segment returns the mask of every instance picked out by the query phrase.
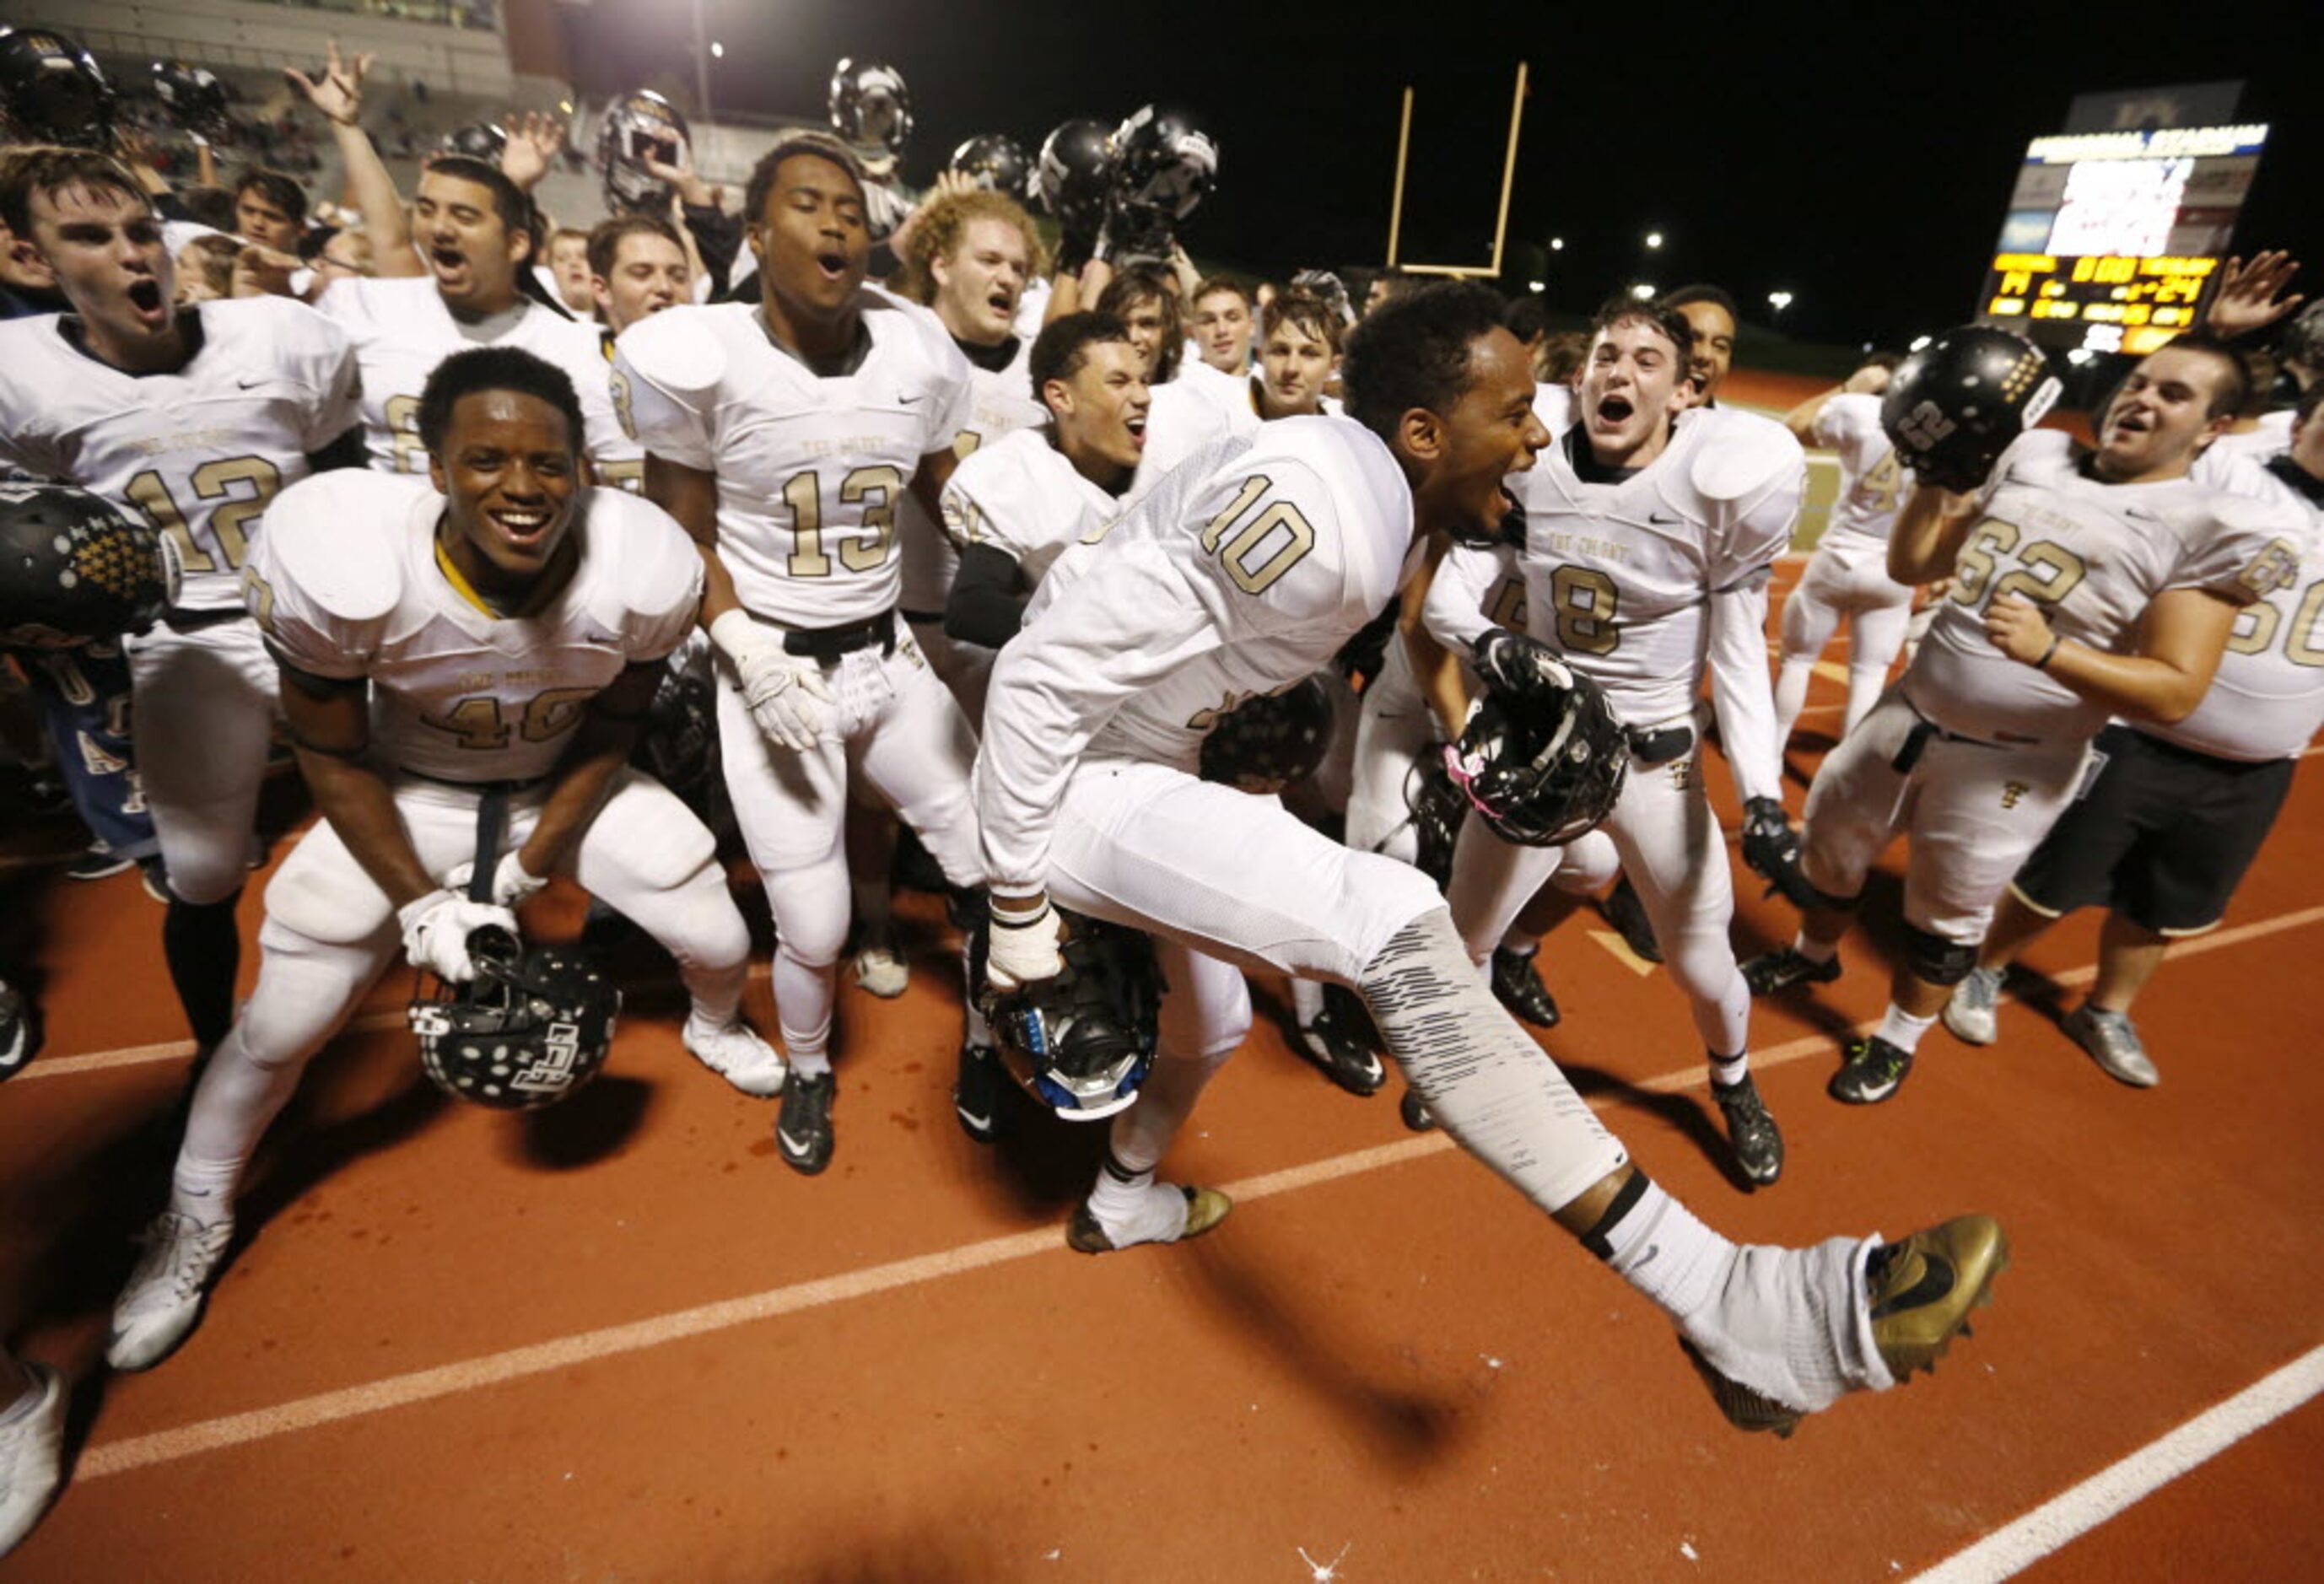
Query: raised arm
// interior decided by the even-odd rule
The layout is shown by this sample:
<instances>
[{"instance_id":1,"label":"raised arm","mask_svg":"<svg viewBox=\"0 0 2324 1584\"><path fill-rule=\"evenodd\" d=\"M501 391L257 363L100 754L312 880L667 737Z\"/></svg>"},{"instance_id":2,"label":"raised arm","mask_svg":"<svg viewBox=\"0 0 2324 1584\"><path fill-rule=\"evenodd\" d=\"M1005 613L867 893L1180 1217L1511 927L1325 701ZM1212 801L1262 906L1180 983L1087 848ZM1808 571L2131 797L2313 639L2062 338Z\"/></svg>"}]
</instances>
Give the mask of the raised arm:
<instances>
[{"instance_id":1,"label":"raised arm","mask_svg":"<svg viewBox=\"0 0 2324 1584\"><path fill-rule=\"evenodd\" d=\"M330 124L346 170L348 194L361 216L373 249L375 277L417 277L427 272L413 248L402 199L376 148L360 124L363 84L375 57L368 51L347 59L334 41L329 43L325 76L319 83L295 68L285 68L285 77Z\"/></svg>"}]
</instances>

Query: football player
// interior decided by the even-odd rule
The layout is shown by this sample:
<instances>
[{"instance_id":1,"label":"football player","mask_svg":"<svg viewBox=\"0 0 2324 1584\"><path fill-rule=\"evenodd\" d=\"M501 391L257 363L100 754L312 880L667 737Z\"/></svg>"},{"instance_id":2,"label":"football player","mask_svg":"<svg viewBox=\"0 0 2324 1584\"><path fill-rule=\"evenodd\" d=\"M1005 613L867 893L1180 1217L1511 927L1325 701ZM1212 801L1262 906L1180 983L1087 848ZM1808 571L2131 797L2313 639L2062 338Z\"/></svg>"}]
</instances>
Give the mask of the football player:
<instances>
[{"instance_id":1,"label":"football player","mask_svg":"<svg viewBox=\"0 0 2324 1584\"><path fill-rule=\"evenodd\" d=\"M601 222L586 237L586 266L591 299L604 327L607 348L621 332L651 314L691 301L691 270L683 242L672 223L651 216L624 215Z\"/></svg>"},{"instance_id":2,"label":"football player","mask_svg":"<svg viewBox=\"0 0 2324 1584\"><path fill-rule=\"evenodd\" d=\"M431 159L420 177L407 232L384 168L357 124L369 56L343 60L334 46L324 81L289 75L338 130L353 187L387 181L385 236L375 195L367 194L364 210L375 253L375 277L339 280L324 291L315 306L354 338L361 368L364 425L371 467L419 474L431 465L415 428L420 396L429 373L449 354L480 345L520 347L561 367L580 394L587 419L586 451L605 468L639 470L640 456L616 423L606 391L604 359L593 327L575 322L524 293L520 283L534 255L531 201L496 165L462 154ZM408 267L415 243L426 261L417 276Z\"/></svg>"},{"instance_id":3,"label":"football player","mask_svg":"<svg viewBox=\"0 0 2324 1584\"><path fill-rule=\"evenodd\" d=\"M1902 649L1914 592L1887 576L1886 545L1907 480L1879 421L1879 400L1899 359L1891 353L1871 357L1838 387L1805 401L1784 419L1796 439L1837 452L1840 472L1838 502L1801 580L1785 600L1781 623L1782 649L1775 692L1778 743L1787 742L1805 702L1811 671L1843 617L1849 624L1849 682L1842 735L1864 717L1886 685L1888 668Z\"/></svg>"},{"instance_id":4,"label":"football player","mask_svg":"<svg viewBox=\"0 0 2324 1584\"><path fill-rule=\"evenodd\" d=\"M1450 283L1415 291L1377 313L1351 337L1345 371L1350 418L1293 419L1204 449L1096 545L1069 550L1046 581L1025 629L997 660L976 775L981 828L991 882L990 981L1004 993L1060 972L1058 906L1152 933L1164 949L1163 1027L1177 1034L1130 1108L1114 1119L1104 1174L1073 1220L1072 1246L1094 1253L1205 1232L1228 1212L1222 1194L1157 1181L1156 1167L1216 1062L1235 1046L1249 1010L1236 963L1331 978L1361 993L1390 1049L1454 1138L1595 1252L1675 1320L1734 1423L1781 1429L1853 1389L1886 1387L1948 1342L2006 1256L1999 1227L1970 1216L1893 1246L1840 1238L1806 1250L1735 1247L1637 1170L1556 1067L1489 998L1431 882L1413 868L1330 842L1278 806L1194 776L1204 733L1235 701L1307 677L1394 597L1416 537L1490 537L1514 504L1503 483L1544 445L1523 349L1499 325L1500 301L1489 289ZM1562 712L1572 698L1531 640L1499 632L1479 659L1487 674L1540 677L1544 705Z\"/></svg>"},{"instance_id":5,"label":"football player","mask_svg":"<svg viewBox=\"0 0 2324 1584\"><path fill-rule=\"evenodd\" d=\"M637 923L677 958L693 1004L682 1036L688 1051L747 1093L770 1095L781 1086L781 1061L739 1018L751 943L705 828L669 790L625 764L667 657L695 623L703 564L682 531L648 502L582 482L583 409L563 372L517 348L481 348L447 358L428 379L419 419L431 465L426 478L349 470L308 481L279 496L246 576L248 605L281 666L283 706L301 771L325 819L304 837L269 885L258 985L196 1089L171 1193L114 1312L106 1358L117 1369L151 1368L189 1334L232 1236L234 1197L253 1151L315 1054L401 947L414 967L456 984L475 977L469 936L487 926L518 933L513 909L562 872ZM485 902L470 898L482 824L505 815Z\"/></svg>"},{"instance_id":6,"label":"football player","mask_svg":"<svg viewBox=\"0 0 2324 1584\"><path fill-rule=\"evenodd\" d=\"M975 410L968 363L932 313L863 286L870 244L855 156L826 134L780 136L754 169L745 194L761 300L673 309L632 327L617 343L613 378L619 404L647 452L646 490L694 535L708 569L704 617L717 649L721 755L735 815L777 923L774 993L793 1073L775 1133L783 1161L809 1175L827 1168L834 1147L830 1045L835 963L848 931L851 897L842 833L850 783L859 778L913 828L954 888L982 880L966 776L974 751L972 728L908 630L898 624L897 512L908 489L933 513L958 458L953 445ZM971 1006L966 1043L990 1045Z\"/></svg>"},{"instance_id":7,"label":"football player","mask_svg":"<svg viewBox=\"0 0 2324 1584\"><path fill-rule=\"evenodd\" d=\"M308 200L304 190L295 179L280 171L254 168L245 172L235 186L235 230L245 241L284 253L294 253L307 226Z\"/></svg>"},{"instance_id":8,"label":"football player","mask_svg":"<svg viewBox=\"0 0 2324 1584\"><path fill-rule=\"evenodd\" d=\"M2282 508L2206 490L2187 478L2190 467L2244 399L2244 364L2221 342L2190 334L2136 364L2105 415L2093 451L2058 430L2033 429L2011 440L1998 456L1923 458L1889 540L1888 572L1901 584L1951 578L1953 585L1904 676L1820 766L1807 801L1802 870L1818 894L1793 945L1754 961L1748 973L1756 992L1838 977L1837 950L1871 863L1900 832L1912 836L1903 905L1908 949L1893 973L1891 999L1876 1032L1849 1045L1829 1092L1848 1104L1885 1101L1908 1075L1919 1041L1975 962L1996 902L2080 784L2091 740L2111 716L2172 725L2186 720L2209 686L2240 608L2264 598L2297 570L2302 524ZM1942 409L1988 399L1941 355L1998 332L1951 336L1930 349L1914 391L1950 432L1966 434L1968 415ZM2006 390L2034 387L2039 354L2024 345L2024 370L2006 366Z\"/></svg>"},{"instance_id":9,"label":"football player","mask_svg":"<svg viewBox=\"0 0 2324 1584\"><path fill-rule=\"evenodd\" d=\"M197 1045L206 1052L226 1035L241 950L234 914L251 858L254 824L275 712L276 672L239 597L243 566L276 492L315 471L362 465L355 356L346 336L322 317L294 301L269 297L174 308L172 262L147 196L126 168L91 152L49 151L11 162L0 198L17 250L51 268L73 310L68 317L0 324L0 459L37 476L67 479L139 510L172 542L184 576L178 603L160 627L129 642L135 754L167 875L164 954Z\"/></svg>"},{"instance_id":10,"label":"football player","mask_svg":"<svg viewBox=\"0 0 2324 1584\"><path fill-rule=\"evenodd\" d=\"M1229 276L1213 275L1198 281L1190 298L1192 341L1202 363L1237 380L1247 378L1251 368L1254 313L1250 294L1240 282Z\"/></svg>"},{"instance_id":11,"label":"football player","mask_svg":"<svg viewBox=\"0 0 2324 1584\"><path fill-rule=\"evenodd\" d=\"M1693 284L1663 295L1660 305L1677 311L1692 333L1691 364L1696 403L1704 406L1716 405L1716 395L1731 366L1738 326L1737 308L1730 292L1713 284Z\"/></svg>"},{"instance_id":12,"label":"football player","mask_svg":"<svg viewBox=\"0 0 2324 1584\"><path fill-rule=\"evenodd\" d=\"M1512 486L1525 511L1519 566L1526 581L1529 633L1602 686L1633 741L1633 767L1619 804L1603 827L1635 887L1707 1047L1712 1085L1741 1171L1755 1184L1775 1182L1784 1165L1783 1137L1748 1074L1749 994L1728 937L1735 901L1722 833L1701 780L1693 708L1707 670L1725 743L1747 810L1745 856L1759 868L1766 849L1792 840L1780 799L1780 769L1764 635L1772 563L1787 544L1805 475L1801 447L1777 423L1741 412L1700 410L1688 324L1674 310L1622 298L1598 314L1572 425L1542 466ZM1472 819L1459 843L1449 895L1454 917L1480 967L1558 862L1554 850L1510 847ZM1452 583L1425 612L1440 643L1468 652L1490 628L1471 591Z\"/></svg>"},{"instance_id":13,"label":"football player","mask_svg":"<svg viewBox=\"0 0 2324 1584\"><path fill-rule=\"evenodd\" d=\"M2065 1018L2064 1031L2117 1081L2144 1088L2161 1080L2129 1015L2135 999L2164 959L2170 942L2214 928L2289 795L2295 762L2324 723L2324 386L2312 386L2299 401L2290 452L2262 464L2242 461L2228 475L2230 488L2287 507L2307 519L2299 573L2240 616L2209 689L2184 722L2110 723L2095 741L2100 769L2086 793L2066 809L2008 888L1971 972L1943 1008L1946 1027L1971 1045L1997 1039L1997 1001L2007 967L2057 919L2080 907L2107 904L2097 979L2083 1004Z\"/></svg>"},{"instance_id":14,"label":"football player","mask_svg":"<svg viewBox=\"0 0 2324 1584\"><path fill-rule=\"evenodd\" d=\"M576 318L587 318L596 307L592 282L593 271L589 260L589 233L572 226L559 226L549 235L546 266L558 299Z\"/></svg>"}]
</instances>

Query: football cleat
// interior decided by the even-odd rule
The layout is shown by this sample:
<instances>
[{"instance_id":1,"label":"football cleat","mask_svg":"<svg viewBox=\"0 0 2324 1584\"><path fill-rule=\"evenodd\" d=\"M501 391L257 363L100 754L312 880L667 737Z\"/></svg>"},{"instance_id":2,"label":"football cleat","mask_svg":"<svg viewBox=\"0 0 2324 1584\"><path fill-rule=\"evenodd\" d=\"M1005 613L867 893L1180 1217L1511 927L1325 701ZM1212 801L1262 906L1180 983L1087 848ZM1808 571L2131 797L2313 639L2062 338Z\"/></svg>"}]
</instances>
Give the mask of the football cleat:
<instances>
[{"instance_id":1,"label":"football cleat","mask_svg":"<svg viewBox=\"0 0 2324 1584\"><path fill-rule=\"evenodd\" d=\"M1841 965L1837 954L1818 964L1792 946L1785 946L1740 963L1740 970L1753 996L1763 996L1800 984L1821 984L1833 982L1841 973Z\"/></svg>"},{"instance_id":2,"label":"football cleat","mask_svg":"<svg viewBox=\"0 0 2324 1584\"><path fill-rule=\"evenodd\" d=\"M682 1031L682 1043L688 1053L742 1092L758 1098L772 1098L783 1090L788 1069L782 1057L763 1038L739 1018L721 1027L690 1015Z\"/></svg>"},{"instance_id":3,"label":"football cleat","mask_svg":"<svg viewBox=\"0 0 2324 1584\"><path fill-rule=\"evenodd\" d=\"M1001 1131L1001 1110L1008 1077L996 1051L991 1046L964 1043L958 1053L956 1080L952 1098L955 1115L966 1135L982 1145L996 1141Z\"/></svg>"},{"instance_id":4,"label":"football cleat","mask_svg":"<svg viewBox=\"0 0 2324 1584\"><path fill-rule=\"evenodd\" d=\"M2134 1087L2153 1087L2160 1082L2160 1072L2148 1055L2128 1015L2098 1008L2085 1003L2064 1019L2061 1029L2112 1077Z\"/></svg>"},{"instance_id":5,"label":"football cleat","mask_svg":"<svg viewBox=\"0 0 2324 1584\"><path fill-rule=\"evenodd\" d=\"M1772 1184L1780 1177L1785 1159L1784 1139L1748 1073L1739 1082L1729 1086L1713 1082L1711 1091L1721 1110L1737 1164L1749 1182L1761 1186Z\"/></svg>"},{"instance_id":6,"label":"football cleat","mask_svg":"<svg viewBox=\"0 0 2324 1584\"><path fill-rule=\"evenodd\" d=\"M1537 970L1537 952L1521 953L1505 948L1495 948L1490 960L1490 986L1497 999L1517 1018L1534 1027L1547 1029L1558 1027L1562 1015L1554 997L1540 979Z\"/></svg>"},{"instance_id":7,"label":"football cleat","mask_svg":"<svg viewBox=\"0 0 2324 1584\"><path fill-rule=\"evenodd\" d=\"M909 967L899 950L891 927L879 926L866 929L860 937L851 962L851 971L857 984L867 992L880 999L893 999L903 994L909 982Z\"/></svg>"},{"instance_id":8,"label":"football cleat","mask_svg":"<svg viewBox=\"0 0 2324 1584\"><path fill-rule=\"evenodd\" d=\"M1327 1077L1347 1091L1363 1098L1374 1094L1384 1085L1386 1075L1383 1061L1363 1038L1369 1024L1358 999L1337 985L1326 987L1324 1006L1313 1021L1298 1028L1301 1044Z\"/></svg>"},{"instance_id":9,"label":"football cleat","mask_svg":"<svg viewBox=\"0 0 2324 1584\"><path fill-rule=\"evenodd\" d=\"M1174 1242L1200 1236L1221 1223L1232 1208L1232 1201L1225 1194L1211 1188L1156 1183L1155 1189L1183 1194L1185 1205L1185 1220L1174 1234L1137 1236L1125 1232L1109 1234L1085 1202L1078 1206L1067 1228L1067 1242L1074 1250L1088 1254L1111 1252L1148 1242Z\"/></svg>"},{"instance_id":10,"label":"football cleat","mask_svg":"<svg viewBox=\"0 0 2324 1584\"><path fill-rule=\"evenodd\" d=\"M1399 1101L1399 1113L1404 1125L1412 1131L1422 1132L1434 1130L1437 1125L1426 1104L1414 1089L1407 1087Z\"/></svg>"},{"instance_id":11,"label":"football cleat","mask_svg":"<svg viewBox=\"0 0 2324 1584\"><path fill-rule=\"evenodd\" d=\"M0 981L0 1082L9 1078L27 1064L40 1045L37 1009L26 994L4 981Z\"/></svg>"},{"instance_id":12,"label":"football cleat","mask_svg":"<svg viewBox=\"0 0 2324 1584\"><path fill-rule=\"evenodd\" d=\"M145 1248L115 1305L106 1352L107 1363L117 1370L143 1370L160 1362L178 1348L198 1322L208 1291L232 1239L233 1221L205 1222L166 1210L149 1226L142 1239Z\"/></svg>"},{"instance_id":13,"label":"football cleat","mask_svg":"<svg viewBox=\"0 0 2324 1584\"><path fill-rule=\"evenodd\" d=\"M776 1140L783 1162L803 1174L815 1175L828 1168L835 1145L832 1111L835 1092L835 1075L828 1070L811 1077L794 1073L786 1088L776 1128Z\"/></svg>"},{"instance_id":14,"label":"football cleat","mask_svg":"<svg viewBox=\"0 0 2324 1584\"><path fill-rule=\"evenodd\" d=\"M0 1557L5 1557L31 1532L57 1490L61 1479L61 1450L69 1395L60 1373L46 1365L26 1364L38 1400L29 1411L0 1424Z\"/></svg>"},{"instance_id":15,"label":"football cleat","mask_svg":"<svg viewBox=\"0 0 2324 1584\"><path fill-rule=\"evenodd\" d=\"M1997 1004L2005 976L2002 970L1974 969L1955 988L1941 1012L1941 1019L1948 1029L1965 1043L1976 1045L1990 1045L1997 1039Z\"/></svg>"},{"instance_id":16,"label":"football cleat","mask_svg":"<svg viewBox=\"0 0 2324 1584\"><path fill-rule=\"evenodd\" d=\"M1845 1048L1845 1063L1828 1083L1828 1092L1835 1099L1849 1104L1872 1104L1886 1101L1895 1091L1911 1070L1914 1055L1876 1036L1849 1043Z\"/></svg>"}]
</instances>

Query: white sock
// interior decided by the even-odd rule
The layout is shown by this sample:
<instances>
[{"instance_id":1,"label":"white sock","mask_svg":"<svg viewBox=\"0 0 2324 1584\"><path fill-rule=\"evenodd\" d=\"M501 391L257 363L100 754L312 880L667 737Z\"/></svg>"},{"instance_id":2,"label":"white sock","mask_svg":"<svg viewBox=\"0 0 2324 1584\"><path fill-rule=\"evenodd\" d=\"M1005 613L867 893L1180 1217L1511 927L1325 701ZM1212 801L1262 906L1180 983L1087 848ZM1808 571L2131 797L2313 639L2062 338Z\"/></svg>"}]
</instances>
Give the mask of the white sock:
<instances>
[{"instance_id":1,"label":"white sock","mask_svg":"<svg viewBox=\"0 0 2324 1584\"><path fill-rule=\"evenodd\" d=\"M1921 1038L1937 1020L1937 1016L1917 1017L1906 1013L1892 1001L1886 1008L1875 1036L1908 1054L1914 1052Z\"/></svg>"},{"instance_id":2,"label":"white sock","mask_svg":"<svg viewBox=\"0 0 2324 1584\"><path fill-rule=\"evenodd\" d=\"M1731 1087L1743 1082L1749 1076L1748 1052L1725 1057L1713 1051L1707 1054L1713 1082L1721 1087Z\"/></svg>"},{"instance_id":3,"label":"white sock","mask_svg":"<svg viewBox=\"0 0 2324 1584\"><path fill-rule=\"evenodd\" d=\"M961 963L964 984L964 1041L967 1045L988 1049L993 1046L993 1036L977 999L974 981L970 968L968 948L964 944Z\"/></svg>"},{"instance_id":4,"label":"white sock","mask_svg":"<svg viewBox=\"0 0 2324 1584\"><path fill-rule=\"evenodd\" d=\"M1794 938L1794 950L1809 962L1820 965L1830 961L1836 955L1838 941L1815 941L1803 932Z\"/></svg>"},{"instance_id":5,"label":"white sock","mask_svg":"<svg viewBox=\"0 0 2324 1584\"><path fill-rule=\"evenodd\" d=\"M1110 1151L1086 1203L1108 1238L1118 1248L1142 1242L1172 1242L1183 1236L1189 1202L1178 1186L1156 1181L1155 1170L1132 1171L1121 1165Z\"/></svg>"},{"instance_id":6,"label":"white sock","mask_svg":"<svg viewBox=\"0 0 2324 1584\"><path fill-rule=\"evenodd\" d=\"M1632 1176L1596 1227L1584 1236L1583 1243L1646 1296L1682 1324L1710 1303L1721 1290L1738 1252L1735 1245L1710 1229L1640 1171Z\"/></svg>"},{"instance_id":7,"label":"white sock","mask_svg":"<svg viewBox=\"0 0 2324 1584\"><path fill-rule=\"evenodd\" d=\"M1503 935L1497 949L1529 959L1536 953L1540 945L1540 936L1513 925Z\"/></svg>"},{"instance_id":8,"label":"white sock","mask_svg":"<svg viewBox=\"0 0 2324 1584\"><path fill-rule=\"evenodd\" d=\"M1303 1029L1310 1027L1323 1009L1323 985L1318 981L1295 977L1289 982L1296 1025Z\"/></svg>"}]
</instances>

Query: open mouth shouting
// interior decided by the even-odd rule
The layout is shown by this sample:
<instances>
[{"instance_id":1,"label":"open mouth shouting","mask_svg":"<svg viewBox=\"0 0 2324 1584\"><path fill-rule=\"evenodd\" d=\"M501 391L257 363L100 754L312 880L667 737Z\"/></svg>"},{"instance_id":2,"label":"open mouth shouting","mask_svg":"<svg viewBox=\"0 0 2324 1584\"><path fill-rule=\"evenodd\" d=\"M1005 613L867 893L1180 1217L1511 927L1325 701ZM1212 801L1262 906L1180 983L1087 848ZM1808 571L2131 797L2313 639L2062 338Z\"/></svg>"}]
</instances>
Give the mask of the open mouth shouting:
<instances>
[{"instance_id":1,"label":"open mouth shouting","mask_svg":"<svg viewBox=\"0 0 2324 1584\"><path fill-rule=\"evenodd\" d=\"M142 326L148 329L157 328L168 323L173 309L162 291L161 281L152 277L143 277L131 283L126 295L129 305Z\"/></svg>"},{"instance_id":2,"label":"open mouth shouting","mask_svg":"<svg viewBox=\"0 0 2324 1584\"><path fill-rule=\"evenodd\" d=\"M1597 426L1606 428L1618 428L1630 419L1636 413L1635 404L1626 396L1618 393L1609 393L1600 399L1592 416Z\"/></svg>"}]
</instances>

